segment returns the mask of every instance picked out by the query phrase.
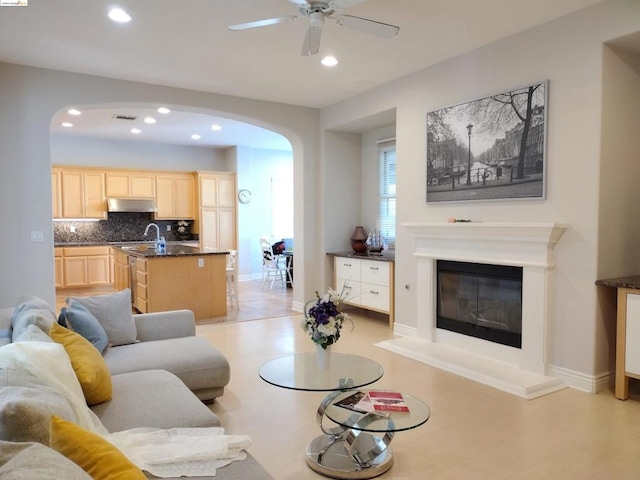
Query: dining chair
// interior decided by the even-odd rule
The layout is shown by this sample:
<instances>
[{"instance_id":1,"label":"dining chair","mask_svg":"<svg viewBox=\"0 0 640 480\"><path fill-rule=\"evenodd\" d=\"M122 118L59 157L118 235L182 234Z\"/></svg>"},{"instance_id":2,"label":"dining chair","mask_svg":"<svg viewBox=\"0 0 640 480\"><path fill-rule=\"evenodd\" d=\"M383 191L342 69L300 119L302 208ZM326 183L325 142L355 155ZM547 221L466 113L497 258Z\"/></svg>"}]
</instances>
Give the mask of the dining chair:
<instances>
[{"instance_id":1,"label":"dining chair","mask_svg":"<svg viewBox=\"0 0 640 480\"><path fill-rule=\"evenodd\" d=\"M269 288L272 289L276 280L279 280L283 286L286 286L286 282L285 277L287 268L280 263L280 255L274 255L271 244L267 239L261 238L261 247L263 259L263 272L262 287L269 281Z\"/></svg>"}]
</instances>

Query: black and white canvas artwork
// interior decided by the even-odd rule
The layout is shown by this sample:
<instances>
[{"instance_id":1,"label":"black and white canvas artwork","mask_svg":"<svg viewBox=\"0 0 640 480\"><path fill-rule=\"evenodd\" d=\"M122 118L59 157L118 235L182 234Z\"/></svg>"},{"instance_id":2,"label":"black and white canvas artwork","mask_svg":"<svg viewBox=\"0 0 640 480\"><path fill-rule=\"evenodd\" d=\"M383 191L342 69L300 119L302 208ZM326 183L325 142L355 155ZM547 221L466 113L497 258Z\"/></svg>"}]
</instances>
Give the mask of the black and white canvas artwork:
<instances>
[{"instance_id":1,"label":"black and white canvas artwork","mask_svg":"<svg viewBox=\"0 0 640 480\"><path fill-rule=\"evenodd\" d=\"M543 199L545 195L545 169L546 99L547 81L427 113L427 162L426 199L428 203L439 202L514 199Z\"/></svg>"}]
</instances>

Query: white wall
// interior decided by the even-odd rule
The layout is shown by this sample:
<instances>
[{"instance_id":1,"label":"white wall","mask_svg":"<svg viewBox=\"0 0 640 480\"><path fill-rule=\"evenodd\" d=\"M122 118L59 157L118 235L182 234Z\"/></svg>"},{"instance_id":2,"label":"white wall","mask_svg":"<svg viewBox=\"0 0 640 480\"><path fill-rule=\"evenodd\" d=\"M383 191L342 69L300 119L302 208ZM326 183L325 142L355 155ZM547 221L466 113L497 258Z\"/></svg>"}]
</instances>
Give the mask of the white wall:
<instances>
[{"instance_id":1,"label":"white wall","mask_svg":"<svg viewBox=\"0 0 640 480\"><path fill-rule=\"evenodd\" d=\"M53 134L51 138L51 164L63 165L94 166L113 168L134 168L160 170L189 171L201 170L218 171L225 171L225 149L185 146L122 140L109 140L86 137Z\"/></svg>"},{"instance_id":2,"label":"white wall","mask_svg":"<svg viewBox=\"0 0 640 480\"><path fill-rule=\"evenodd\" d=\"M555 368L572 373L582 385L595 384L597 375L610 372L608 339L598 324L596 280L601 272L598 267L600 202L599 203L601 148L602 43L608 40L640 30L640 2L623 0L603 3L434 66L322 110L321 129L331 130L390 109L396 108L397 168L397 222L444 222L451 216L479 221L498 221L561 222L570 225L555 250L556 265L554 276L549 361ZM426 112L530 84L549 79L547 156L547 199L543 200L434 204L425 204L426 146ZM416 327L416 275L413 239L398 225L396 252L396 323L408 331ZM324 184L324 195L330 196L330 185ZM327 163L340 161L336 158L325 157Z\"/></svg>"},{"instance_id":3,"label":"white wall","mask_svg":"<svg viewBox=\"0 0 640 480\"><path fill-rule=\"evenodd\" d=\"M288 138L292 145L294 164L294 186L300 208L296 213L296 254L302 261L320 256L315 203L317 196L316 182L318 167L318 111L314 109L207 93L22 66L0 63L0 221L4 227L0 229L0 260L4 274L0 278L0 306L13 306L22 295L36 295L55 305L51 192L51 159L50 122L56 112L71 105L109 104L114 105L153 105L159 102L193 111L225 116L257 125L277 132ZM296 275L294 301L301 306L313 293L315 286L310 281L318 276L317 265L310 261L305 269ZM44 232L44 242L30 242L31 231Z\"/></svg>"}]
</instances>

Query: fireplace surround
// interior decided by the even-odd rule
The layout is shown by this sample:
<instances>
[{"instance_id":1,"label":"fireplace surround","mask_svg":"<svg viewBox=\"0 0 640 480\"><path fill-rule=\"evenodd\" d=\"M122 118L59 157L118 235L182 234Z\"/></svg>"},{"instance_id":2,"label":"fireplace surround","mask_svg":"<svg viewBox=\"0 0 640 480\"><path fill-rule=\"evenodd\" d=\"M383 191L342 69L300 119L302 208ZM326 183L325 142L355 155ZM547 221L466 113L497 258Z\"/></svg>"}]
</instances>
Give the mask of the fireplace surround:
<instances>
[{"instance_id":1,"label":"fireplace surround","mask_svg":"<svg viewBox=\"0 0 640 480\"><path fill-rule=\"evenodd\" d=\"M417 315L415 332L404 337L380 343L382 347L525 398L533 398L565 387L563 382L547 375L548 327L553 276L553 248L567 228L563 223L472 223L403 223L402 227L408 230L415 241L414 258L416 262L416 309ZM521 348L503 345L438 328L437 323L437 260L522 267L522 333Z\"/></svg>"}]
</instances>

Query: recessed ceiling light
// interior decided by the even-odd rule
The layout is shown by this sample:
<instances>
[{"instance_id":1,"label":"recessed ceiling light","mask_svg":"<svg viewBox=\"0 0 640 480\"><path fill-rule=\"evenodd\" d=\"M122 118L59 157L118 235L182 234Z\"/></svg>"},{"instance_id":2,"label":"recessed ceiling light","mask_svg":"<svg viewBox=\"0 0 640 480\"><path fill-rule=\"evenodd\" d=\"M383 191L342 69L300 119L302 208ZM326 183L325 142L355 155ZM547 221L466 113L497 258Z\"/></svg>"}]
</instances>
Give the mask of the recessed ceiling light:
<instances>
[{"instance_id":1,"label":"recessed ceiling light","mask_svg":"<svg viewBox=\"0 0 640 480\"><path fill-rule=\"evenodd\" d=\"M110 19L116 22L123 23L129 22L131 20L131 16L124 11L124 10L117 8L115 8L110 11L108 15Z\"/></svg>"},{"instance_id":2,"label":"recessed ceiling light","mask_svg":"<svg viewBox=\"0 0 640 480\"><path fill-rule=\"evenodd\" d=\"M194 140L198 140L202 137L201 136L197 134L194 134L190 137Z\"/></svg>"},{"instance_id":3,"label":"recessed ceiling light","mask_svg":"<svg viewBox=\"0 0 640 480\"><path fill-rule=\"evenodd\" d=\"M82 112L74 108L70 109L69 108L68 113L75 116L82 114L80 113Z\"/></svg>"},{"instance_id":4,"label":"recessed ceiling light","mask_svg":"<svg viewBox=\"0 0 640 480\"><path fill-rule=\"evenodd\" d=\"M335 66L338 64L338 60L335 57L331 56L325 56L321 61L322 64L326 66Z\"/></svg>"},{"instance_id":5,"label":"recessed ceiling light","mask_svg":"<svg viewBox=\"0 0 640 480\"><path fill-rule=\"evenodd\" d=\"M171 112L171 110L165 107L161 107L157 109L158 112L162 114L167 114Z\"/></svg>"},{"instance_id":6,"label":"recessed ceiling light","mask_svg":"<svg viewBox=\"0 0 640 480\"><path fill-rule=\"evenodd\" d=\"M136 134L140 134L141 132L141 130L137 128L133 128L132 130L131 128L131 133Z\"/></svg>"},{"instance_id":7,"label":"recessed ceiling light","mask_svg":"<svg viewBox=\"0 0 640 480\"><path fill-rule=\"evenodd\" d=\"M156 123L156 119L152 117L146 117L144 120L144 122L148 124L152 124Z\"/></svg>"},{"instance_id":8,"label":"recessed ceiling light","mask_svg":"<svg viewBox=\"0 0 640 480\"><path fill-rule=\"evenodd\" d=\"M211 126L211 130L215 131L219 131L223 128L220 125L214 124Z\"/></svg>"},{"instance_id":9,"label":"recessed ceiling light","mask_svg":"<svg viewBox=\"0 0 640 480\"><path fill-rule=\"evenodd\" d=\"M72 127L73 127L73 124L69 122L62 122L61 124L62 126L67 128Z\"/></svg>"}]
</instances>

